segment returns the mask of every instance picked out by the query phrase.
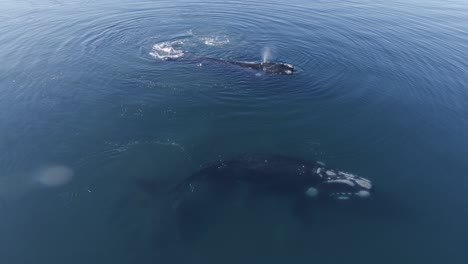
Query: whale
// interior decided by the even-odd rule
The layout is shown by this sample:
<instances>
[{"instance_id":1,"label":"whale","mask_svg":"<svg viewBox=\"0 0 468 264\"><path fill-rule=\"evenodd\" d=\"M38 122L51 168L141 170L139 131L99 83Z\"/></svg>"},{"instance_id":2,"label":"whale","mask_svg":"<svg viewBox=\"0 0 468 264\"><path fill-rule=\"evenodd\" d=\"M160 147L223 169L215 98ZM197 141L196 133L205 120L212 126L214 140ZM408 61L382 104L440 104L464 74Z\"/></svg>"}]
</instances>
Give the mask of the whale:
<instances>
[{"instance_id":1,"label":"whale","mask_svg":"<svg viewBox=\"0 0 468 264\"><path fill-rule=\"evenodd\" d=\"M335 169L328 168L321 162L307 160L288 156L271 154L243 154L233 158L224 160L220 160L204 166L175 186L173 190L173 193L196 192L196 186L207 182L233 185L240 182L263 187L282 194L289 194L300 197L304 196L312 199L329 200L338 200L365 199L370 197L373 191L373 187L370 180L351 173L342 171Z\"/></svg>"},{"instance_id":2,"label":"whale","mask_svg":"<svg viewBox=\"0 0 468 264\"><path fill-rule=\"evenodd\" d=\"M195 63L199 66L201 66L205 63L209 62L223 64L232 65L237 67L249 69L262 72L269 74L292 75L296 71L294 65L288 63L278 62L272 62L266 61L262 62L250 61L242 61L228 60L219 58L207 57L183 57L171 58L167 57L169 58L164 58L165 61L180 61L191 62Z\"/></svg>"},{"instance_id":3,"label":"whale","mask_svg":"<svg viewBox=\"0 0 468 264\"><path fill-rule=\"evenodd\" d=\"M216 58L204 58L204 60L213 61L215 62L229 64L244 68L253 69L251 70L261 71L270 74L275 74L292 75L295 71L295 67L291 64L279 62L267 62L269 61L261 62L236 61L227 60Z\"/></svg>"},{"instance_id":4,"label":"whale","mask_svg":"<svg viewBox=\"0 0 468 264\"><path fill-rule=\"evenodd\" d=\"M314 205L334 203L346 204L352 201L362 201L369 200L373 194L373 186L370 180L352 173L327 167L321 162L283 155L273 154L244 153L231 158L218 160L203 166L187 177L172 185L164 192L167 211L163 214L166 218L166 222L176 226L177 230L185 234L189 234L200 227L201 221L214 218L206 216L216 211L216 207L222 207L233 193L237 193L241 190L246 191L248 197L270 196L283 199L291 203L291 212L305 222L309 221ZM148 178L139 182L140 186L150 193L161 193L160 187Z\"/></svg>"}]
</instances>

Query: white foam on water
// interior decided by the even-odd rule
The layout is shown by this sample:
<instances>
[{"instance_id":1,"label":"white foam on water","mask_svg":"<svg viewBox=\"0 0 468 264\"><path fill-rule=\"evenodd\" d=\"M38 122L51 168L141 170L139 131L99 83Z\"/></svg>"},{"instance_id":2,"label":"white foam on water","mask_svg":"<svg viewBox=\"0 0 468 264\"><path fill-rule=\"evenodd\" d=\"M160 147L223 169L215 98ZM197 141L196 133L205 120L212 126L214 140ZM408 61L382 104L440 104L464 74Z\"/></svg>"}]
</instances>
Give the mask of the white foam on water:
<instances>
[{"instance_id":1,"label":"white foam on water","mask_svg":"<svg viewBox=\"0 0 468 264\"><path fill-rule=\"evenodd\" d=\"M227 36L209 36L207 37L201 37L199 38L205 45L210 46L222 46L227 44L231 42Z\"/></svg>"},{"instance_id":2,"label":"white foam on water","mask_svg":"<svg viewBox=\"0 0 468 264\"><path fill-rule=\"evenodd\" d=\"M180 58L180 57L184 56L185 52L185 51L177 47L185 43L184 42L180 40L175 40L177 41L168 41L154 44L150 53L148 54L155 58L163 60Z\"/></svg>"}]
</instances>

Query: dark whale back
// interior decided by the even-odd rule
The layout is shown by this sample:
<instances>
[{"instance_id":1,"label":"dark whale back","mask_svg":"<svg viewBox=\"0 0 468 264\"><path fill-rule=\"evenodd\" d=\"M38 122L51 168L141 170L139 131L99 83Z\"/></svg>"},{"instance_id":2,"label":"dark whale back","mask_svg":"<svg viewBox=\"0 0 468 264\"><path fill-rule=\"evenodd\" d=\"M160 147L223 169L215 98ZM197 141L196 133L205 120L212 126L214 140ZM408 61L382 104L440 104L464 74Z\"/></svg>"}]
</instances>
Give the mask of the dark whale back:
<instances>
[{"instance_id":1,"label":"dark whale back","mask_svg":"<svg viewBox=\"0 0 468 264\"><path fill-rule=\"evenodd\" d=\"M273 74L281 74L290 75L294 73L294 66L290 64L285 63L267 62L247 62L229 61L225 61L228 63L242 67L247 68L248 68Z\"/></svg>"},{"instance_id":2,"label":"dark whale back","mask_svg":"<svg viewBox=\"0 0 468 264\"><path fill-rule=\"evenodd\" d=\"M155 183L151 180L142 179L138 181L139 185L150 194L158 194L167 195L175 200L183 199L194 194L206 191L206 186L223 186L232 189L240 183L255 186L265 187L279 193L288 193L294 196L304 196L327 199L337 200L364 199L370 197L373 192L373 187L370 180L347 172L326 168L324 164L293 157L271 154L243 154L232 158L224 160L219 160L202 167L184 180L163 191L160 183Z\"/></svg>"},{"instance_id":3,"label":"dark whale back","mask_svg":"<svg viewBox=\"0 0 468 264\"><path fill-rule=\"evenodd\" d=\"M271 197L284 199L285 203L291 203L292 212L305 221L309 220L311 210L316 204L330 205L326 201L338 201L349 200L364 201L371 194L372 186L370 181L356 175L332 169L325 168L324 164L293 157L271 154L243 154L226 160L219 160L202 167L191 175L169 189L159 200L163 202L164 210L161 215L163 224L163 230L173 230L183 237L191 237L203 232L203 227L209 226L211 219L216 218L217 214L231 202L235 203L245 197L251 202L251 197ZM139 181L146 191L152 193L157 193L159 184L153 184L149 181Z\"/></svg>"},{"instance_id":4,"label":"dark whale back","mask_svg":"<svg viewBox=\"0 0 468 264\"><path fill-rule=\"evenodd\" d=\"M191 56L183 58L167 58L164 60L173 61L189 61L197 63L203 66L203 62L213 62L217 63L228 64L263 72L270 74L275 74L290 75L294 73L295 69L293 65L287 63L275 62L253 62L235 61L216 58L208 57L189 57Z\"/></svg>"},{"instance_id":5,"label":"dark whale back","mask_svg":"<svg viewBox=\"0 0 468 264\"><path fill-rule=\"evenodd\" d=\"M203 167L180 183L177 187L177 189L195 182L201 182L205 181L229 183L242 182L259 185L274 186L274 187L292 191L303 191L306 186L316 186L320 181L320 177L316 172L319 165L316 163L301 159L281 155L261 154L243 154L231 159L225 160L220 160Z\"/></svg>"}]
</instances>

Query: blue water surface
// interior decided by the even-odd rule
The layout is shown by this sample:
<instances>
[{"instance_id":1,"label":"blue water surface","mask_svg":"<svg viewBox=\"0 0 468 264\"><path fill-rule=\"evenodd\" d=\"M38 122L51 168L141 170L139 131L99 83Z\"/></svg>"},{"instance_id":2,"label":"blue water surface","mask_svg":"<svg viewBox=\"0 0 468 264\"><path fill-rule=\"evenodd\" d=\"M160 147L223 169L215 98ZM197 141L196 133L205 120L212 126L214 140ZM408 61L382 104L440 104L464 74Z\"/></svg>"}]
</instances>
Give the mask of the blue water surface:
<instances>
[{"instance_id":1,"label":"blue water surface","mask_svg":"<svg viewBox=\"0 0 468 264\"><path fill-rule=\"evenodd\" d=\"M394 1L312 1L298 0L216 1L44 0L30 1L2 0L0 8L0 263L10 264L101 263L342 263L468 263L468 3L462 0ZM176 240L161 242L159 201L135 187L135 178L146 178L179 181L204 164L245 152L275 153L322 161L331 166L356 173L372 180L378 193L385 193L393 214L340 212L323 209L315 211L313 226L300 225L281 201L259 201L252 207L235 206L213 218L202 235L191 241ZM209 57L245 61L279 61L294 64L298 72L291 76L266 74L217 63L195 63L190 60L164 60L170 57Z\"/></svg>"}]
</instances>

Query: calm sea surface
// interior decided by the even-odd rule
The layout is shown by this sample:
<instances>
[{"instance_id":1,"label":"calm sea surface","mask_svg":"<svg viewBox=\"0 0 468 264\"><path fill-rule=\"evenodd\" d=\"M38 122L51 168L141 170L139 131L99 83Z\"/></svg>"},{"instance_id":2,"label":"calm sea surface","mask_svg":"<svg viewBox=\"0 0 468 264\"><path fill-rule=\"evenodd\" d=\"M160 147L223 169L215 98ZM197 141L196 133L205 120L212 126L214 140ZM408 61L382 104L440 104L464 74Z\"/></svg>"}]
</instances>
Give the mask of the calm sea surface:
<instances>
[{"instance_id":1,"label":"calm sea surface","mask_svg":"<svg viewBox=\"0 0 468 264\"><path fill-rule=\"evenodd\" d=\"M213 1L177 0L173 1L3 0L0 4L0 264L157 263L443 263L460 264L468 262L468 3L462 0L396 1L309 1L301 0ZM161 242L158 201L135 187L135 178L147 178L177 181L189 175L203 164L245 152L279 153L324 162L333 167L357 173L372 180L378 193L386 193L386 206L395 210L390 214L317 209L313 226L302 226L280 201L260 201L248 209L240 206L214 217L204 233L194 240ZM216 63L196 64L184 58L209 57L246 61L270 60L294 64L298 70L293 76L269 75ZM181 56L180 61L164 60Z\"/></svg>"}]
</instances>

